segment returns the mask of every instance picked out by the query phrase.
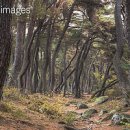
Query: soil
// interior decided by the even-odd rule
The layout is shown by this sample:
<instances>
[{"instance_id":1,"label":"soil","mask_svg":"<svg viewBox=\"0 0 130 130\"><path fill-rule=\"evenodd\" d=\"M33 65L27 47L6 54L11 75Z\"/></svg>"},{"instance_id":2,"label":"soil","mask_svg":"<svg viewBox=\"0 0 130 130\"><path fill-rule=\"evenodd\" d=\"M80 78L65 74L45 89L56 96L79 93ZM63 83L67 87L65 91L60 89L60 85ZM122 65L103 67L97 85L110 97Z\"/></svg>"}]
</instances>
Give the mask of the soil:
<instances>
[{"instance_id":1,"label":"soil","mask_svg":"<svg viewBox=\"0 0 130 130\"><path fill-rule=\"evenodd\" d=\"M32 111L27 108L26 105L19 103L16 102L17 106L25 112L29 118L30 119L24 120L16 119L8 115L0 116L0 130L65 130L64 126L63 124L59 124L58 121L52 120L48 118L43 114L41 114L37 112ZM115 126L111 125L111 122L109 121L104 122L100 124L101 123L97 123L97 122L100 118L97 113L95 116L87 120L76 121L75 120L73 128L74 127L78 129L76 130L80 130L84 128L84 130L122 130L126 127L122 126ZM85 109L79 110L73 105L69 105L71 106L66 106L66 111L74 111L78 113L82 113L86 110ZM128 111L127 114L130 114L130 111Z\"/></svg>"}]
</instances>

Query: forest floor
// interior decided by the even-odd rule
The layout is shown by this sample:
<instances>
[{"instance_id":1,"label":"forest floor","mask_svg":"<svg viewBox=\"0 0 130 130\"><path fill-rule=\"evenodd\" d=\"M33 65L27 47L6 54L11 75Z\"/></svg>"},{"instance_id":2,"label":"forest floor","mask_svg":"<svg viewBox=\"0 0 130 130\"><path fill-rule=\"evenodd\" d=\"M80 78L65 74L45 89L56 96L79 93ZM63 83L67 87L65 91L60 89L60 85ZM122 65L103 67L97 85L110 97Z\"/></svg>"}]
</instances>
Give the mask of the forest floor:
<instances>
[{"instance_id":1,"label":"forest floor","mask_svg":"<svg viewBox=\"0 0 130 130\"><path fill-rule=\"evenodd\" d=\"M99 112L103 109L108 110L108 111L115 110L116 107L118 111L121 106L121 100L119 99L108 100L108 101L103 103L99 105L94 105L94 101L90 101L90 95L86 95L81 99L75 99L72 97L63 98L62 96L56 96L52 97L44 96L39 94L29 95L24 96L22 95L14 89L12 90L7 89L4 94L4 98L2 102L0 104L0 130L130 130L130 129L129 125L114 125L112 124L110 119L101 122L100 120L106 116L106 114L99 116ZM88 109L78 109L76 103L82 103L87 104L88 107L92 109L96 109L98 113L93 114L90 118L84 119L83 120L80 116ZM130 114L130 109L128 108L126 109L124 113ZM74 113L78 114L75 117Z\"/></svg>"}]
</instances>

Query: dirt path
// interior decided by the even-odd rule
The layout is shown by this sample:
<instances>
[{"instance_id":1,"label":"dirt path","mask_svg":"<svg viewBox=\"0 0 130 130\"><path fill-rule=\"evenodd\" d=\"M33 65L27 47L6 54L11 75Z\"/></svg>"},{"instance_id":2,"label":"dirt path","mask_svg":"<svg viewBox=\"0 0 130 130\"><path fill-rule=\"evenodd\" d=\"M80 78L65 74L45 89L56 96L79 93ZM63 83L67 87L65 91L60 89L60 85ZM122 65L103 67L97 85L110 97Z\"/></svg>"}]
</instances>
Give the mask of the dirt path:
<instances>
[{"instance_id":1,"label":"dirt path","mask_svg":"<svg viewBox=\"0 0 130 130\"><path fill-rule=\"evenodd\" d=\"M34 112L29 112L26 114L28 114L27 116L31 119L29 120L16 120L12 118L13 119L9 118L1 118L0 121L0 130L64 130L62 126L57 123L53 121L53 122L46 118L42 115L38 113Z\"/></svg>"},{"instance_id":2,"label":"dirt path","mask_svg":"<svg viewBox=\"0 0 130 130\"><path fill-rule=\"evenodd\" d=\"M74 124L76 128L80 129L89 130L90 127L91 129L92 130L124 130L125 127L123 126L115 126L111 125L111 121L106 121L100 124L99 122L99 124L96 122L100 120L100 118L97 113L95 116L87 120L83 121L83 120L75 122ZM67 111L73 111L80 114L86 111L86 109L78 109L74 106L76 105L71 105L67 107L66 110ZM130 114L130 111L128 111L127 114ZM84 129L85 128L87 129Z\"/></svg>"},{"instance_id":3,"label":"dirt path","mask_svg":"<svg viewBox=\"0 0 130 130\"><path fill-rule=\"evenodd\" d=\"M16 103L18 108L22 110L22 111L27 114L25 115L29 118L25 120L23 119L18 119L14 118L8 114L0 117L0 130L64 130L62 126L56 122L54 121L52 121L48 118L43 115L45 114L40 114L40 113L29 110L26 106L27 105L22 104L18 102L19 103Z\"/></svg>"},{"instance_id":4,"label":"dirt path","mask_svg":"<svg viewBox=\"0 0 130 130\"><path fill-rule=\"evenodd\" d=\"M29 117L28 119L24 120L14 118L11 116L10 115L0 116L0 130L65 130L63 125L59 124L55 121L48 118L43 114L41 114L35 111L33 111L27 108L27 104L23 104L20 102L15 102L13 103L18 105L16 106L23 111L25 114L26 112L26 116ZM97 123L100 117L99 118L98 114L88 120L79 120L74 122L74 125L76 128L81 130L82 128L86 128L83 130L90 130L87 128L91 128L91 130L122 130L125 128L122 126L112 126L110 121L107 121L100 124L101 123ZM81 113L82 113L86 110L84 109L79 110L73 105L69 105L71 106L66 106L66 112L69 111L73 111L80 114ZM126 112L129 114L130 114L130 111Z\"/></svg>"}]
</instances>

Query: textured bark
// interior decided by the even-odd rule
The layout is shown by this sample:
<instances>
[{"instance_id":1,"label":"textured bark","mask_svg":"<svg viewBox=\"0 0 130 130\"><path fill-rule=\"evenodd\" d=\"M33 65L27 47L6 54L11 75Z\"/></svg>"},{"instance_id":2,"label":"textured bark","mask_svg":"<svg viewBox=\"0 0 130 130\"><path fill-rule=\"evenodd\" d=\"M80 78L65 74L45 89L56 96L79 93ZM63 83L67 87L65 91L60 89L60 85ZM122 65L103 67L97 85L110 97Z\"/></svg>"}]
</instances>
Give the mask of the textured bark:
<instances>
[{"instance_id":1,"label":"textured bark","mask_svg":"<svg viewBox=\"0 0 130 130\"><path fill-rule=\"evenodd\" d=\"M3 88L5 79L7 74L7 71L9 66L11 51L12 44L11 33L11 14L8 13L4 14L0 13L0 101L2 98ZM13 4L13 0L1 0L0 3L0 7L5 7L5 6L9 8L11 8L12 4Z\"/></svg>"},{"instance_id":2,"label":"textured bark","mask_svg":"<svg viewBox=\"0 0 130 130\"><path fill-rule=\"evenodd\" d=\"M99 93L105 92L108 88L112 87L119 82L118 80L114 80L112 81L107 85L103 88L101 88L101 89L96 91L91 97L92 98L93 98Z\"/></svg>"},{"instance_id":3,"label":"textured bark","mask_svg":"<svg viewBox=\"0 0 130 130\"><path fill-rule=\"evenodd\" d=\"M111 63L107 65L106 72L105 71L103 82L101 88L102 90L106 85L106 81L108 80L109 74L111 68L113 63ZM103 93L101 92L100 92L96 95L98 96L96 97L103 96Z\"/></svg>"},{"instance_id":4,"label":"textured bark","mask_svg":"<svg viewBox=\"0 0 130 130\"><path fill-rule=\"evenodd\" d=\"M67 79L66 81L67 75L66 67L67 65L67 60L66 56L67 50L67 45L68 44L64 43L64 52L63 63L63 67L65 71L64 72L64 77L63 75L64 79L64 83L65 81L64 87L63 96L66 96L67 84Z\"/></svg>"},{"instance_id":5,"label":"textured bark","mask_svg":"<svg viewBox=\"0 0 130 130\"><path fill-rule=\"evenodd\" d=\"M30 59L31 55L30 57L31 52L31 48L33 44L33 41L38 31L41 30L43 23L43 21L39 21L38 27L37 28L34 32L31 38L29 43L28 44L27 48L26 48L24 53L23 64L18 77L18 85L21 91L24 91L23 81L23 77L27 71L28 68L30 64Z\"/></svg>"},{"instance_id":6,"label":"textured bark","mask_svg":"<svg viewBox=\"0 0 130 130\"><path fill-rule=\"evenodd\" d=\"M31 38L32 38L34 30L34 29L36 22L35 9L35 5L33 5L33 8L32 13L30 19L28 30L27 39L26 45L25 43L24 47L24 51L25 51L29 43ZM23 79L27 79L26 80L23 86L25 87L23 88L25 88L29 91L30 90L31 92L32 85L31 80L32 82L31 78L32 80L32 70L31 65L30 65L27 70L27 74L26 72L24 76L23 74ZM30 56L31 60L32 60L32 59Z\"/></svg>"},{"instance_id":7,"label":"textured bark","mask_svg":"<svg viewBox=\"0 0 130 130\"><path fill-rule=\"evenodd\" d=\"M53 30L53 26L55 22L55 19L52 23L52 21L51 17L48 24L47 33L47 41L45 47L44 56L44 58L43 62L44 60L43 67L41 76L40 85L40 92L44 91L42 92L46 93L47 90L49 90L47 83L47 74L51 59L51 46L52 40Z\"/></svg>"},{"instance_id":8,"label":"textured bark","mask_svg":"<svg viewBox=\"0 0 130 130\"><path fill-rule=\"evenodd\" d=\"M90 37L89 36L83 45L82 49L81 49L78 57L76 62L76 66L75 75L73 76L75 76L74 80L75 86L75 96L76 98L80 98L81 96L80 81L81 75L83 70L84 64L85 61L87 57L91 47L92 42L92 38Z\"/></svg>"},{"instance_id":9,"label":"textured bark","mask_svg":"<svg viewBox=\"0 0 130 130\"><path fill-rule=\"evenodd\" d=\"M117 43L116 41L117 47L117 48L115 56L113 61L115 70L120 84L120 87L122 91L125 98L128 98L129 97L127 93L130 89L130 84L126 73L121 66L121 61L123 54L124 43L125 43L124 39L123 28L121 14L121 10L122 0L116 0L115 11L115 17L116 29Z\"/></svg>"},{"instance_id":10,"label":"textured bark","mask_svg":"<svg viewBox=\"0 0 130 130\"><path fill-rule=\"evenodd\" d=\"M76 51L74 55L70 61L66 68L64 68L64 69L61 73L61 79L59 85L55 88L55 92L61 91L62 87L67 79L66 77L66 80L63 80L64 72L67 71L76 57L78 53L78 47L80 43L80 39L79 39L76 44Z\"/></svg>"},{"instance_id":11,"label":"textured bark","mask_svg":"<svg viewBox=\"0 0 130 130\"><path fill-rule=\"evenodd\" d=\"M17 25L17 31L16 42L15 53L14 57L15 55L13 66L12 73L10 78L11 78L8 85L11 86L17 86L17 79L19 72L21 68L23 53L23 47L25 36L25 27L26 23L24 21L18 20Z\"/></svg>"},{"instance_id":12,"label":"textured bark","mask_svg":"<svg viewBox=\"0 0 130 130\"><path fill-rule=\"evenodd\" d=\"M36 41L34 48L34 62L33 60L34 64L34 80L32 82L33 86L32 84L32 89L30 90L34 93L38 92L37 91L38 84L39 78L38 79L39 71L38 73L39 65L39 54L38 56L39 52L39 48L40 44L39 38L40 40L40 31L37 36ZM32 79L33 79L33 78L32 77Z\"/></svg>"},{"instance_id":13,"label":"textured bark","mask_svg":"<svg viewBox=\"0 0 130 130\"><path fill-rule=\"evenodd\" d=\"M127 33L128 45L130 49L130 0L126 0L126 25Z\"/></svg>"},{"instance_id":14,"label":"textured bark","mask_svg":"<svg viewBox=\"0 0 130 130\"><path fill-rule=\"evenodd\" d=\"M62 42L66 32L69 26L70 20L71 22L71 18L73 11L73 10L75 6L76 1L75 0L71 7L69 12L67 21L66 22L63 30L61 34L56 47L54 53L52 57L51 66L51 72L50 87L52 91L53 91L55 84L55 66L56 62L55 64L57 56L59 52L60 48Z\"/></svg>"},{"instance_id":15,"label":"textured bark","mask_svg":"<svg viewBox=\"0 0 130 130\"><path fill-rule=\"evenodd\" d=\"M18 18L17 23L17 27L16 42L15 50L14 61L12 71L10 78L8 82L8 85L11 86L18 86L18 80L17 82L18 75L20 71L22 63L24 48L25 35L26 29L26 17L22 15L19 17ZM28 2L28 0L24 0L20 1L22 2L22 7L27 8Z\"/></svg>"}]
</instances>

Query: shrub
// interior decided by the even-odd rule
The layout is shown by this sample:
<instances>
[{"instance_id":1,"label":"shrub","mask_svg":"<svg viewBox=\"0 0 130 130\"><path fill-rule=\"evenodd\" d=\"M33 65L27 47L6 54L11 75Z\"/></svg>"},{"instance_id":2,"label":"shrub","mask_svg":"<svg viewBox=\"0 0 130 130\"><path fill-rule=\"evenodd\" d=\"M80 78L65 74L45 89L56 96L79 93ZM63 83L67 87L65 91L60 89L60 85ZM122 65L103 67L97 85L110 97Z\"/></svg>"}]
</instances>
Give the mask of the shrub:
<instances>
[{"instance_id":1,"label":"shrub","mask_svg":"<svg viewBox=\"0 0 130 130\"><path fill-rule=\"evenodd\" d=\"M102 104L99 106L97 106L101 109L104 109L109 111L112 110L120 110L122 107L122 102L118 100L112 100L107 102L106 102Z\"/></svg>"},{"instance_id":2,"label":"shrub","mask_svg":"<svg viewBox=\"0 0 130 130\"><path fill-rule=\"evenodd\" d=\"M12 112L13 107L12 104L11 104L7 102L1 102L0 105L0 111L2 112L6 112L7 113Z\"/></svg>"},{"instance_id":3,"label":"shrub","mask_svg":"<svg viewBox=\"0 0 130 130\"><path fill-rule=\"evenodd\" d=\"M37 101L32 101L28 104L28 108L31 110L35 111L39 111L40 107L42 106L43 102L39 100L35 100Z\"/></svg>"},{"instance_id":4,"label":"shrub","mask_svg":"<svg viewBox=\"0 0 130 130\"><path fill-rule=\"evenodd\" d=\"M5 99L10 99L18 101L23 99L23 96L18 89L14 88L5 88L4 90L3 97L7 98Z\"/></svg>"},{"instance_id":5,"label":"shrub","mask_svg":"<svg viewBox=\"0 0 130 130\"><path fill-rule=\"evenodd\" d=\"M61 104L58 100L54 101L54 102L48 99L45 100L41 98L39 99L34 99L28 104L28 108L31 110L36 111L40 113L44 113L45 114L51 118L58 118L62 116L62 112L63 108L62 105L63 107L62 102Z\"/></svg>"},{"instance_id":6,"label":"shrub","mask_svg":"<svg viewBox=\"0 0 130 130\"><path fill-rule=\"evenodd\" d=\"M39 112L45 113L45 114L54 119L54 118L58 118L62 116L62 114L63 108L61 104L55 103L51 103L46 101L45 103L44 101L44 103L39 110Z\"/></svg>"},{"instance_id":7,"label":"shrub","mask_svg":"<svg viewBox=\"0 0 130 130\"><path fill-rule=\"evenodd\" d=\"M63 117L63 121L68 125L72 125L73 123L76 119L76 113L74 112L67 112Z\"/></svg>"},{"instance_id":8,"label":"shrub","mask_svg":"<svg viewBox=\"0 0 130 130\"><path fill-rule=\"evenodd\" d=\"M17 110L12 111L12 116L16 118L23 119L28 119L27 115L26 114L26 113L19 109L15 109Z\"/></svg>"},{"instance_id":9,"label":"shrub","mask_svg":"<svg viewBox=\"0 0 130 130\"><path fill-rule=\"evenodd\" d=\"M113 89L109 89L106 91L106 95L107 95L112 98L118 97L122 94L120 90L121 89L115 88Z\"/></svg>"}]
</instances>

